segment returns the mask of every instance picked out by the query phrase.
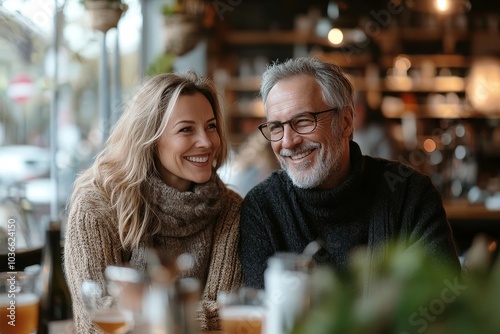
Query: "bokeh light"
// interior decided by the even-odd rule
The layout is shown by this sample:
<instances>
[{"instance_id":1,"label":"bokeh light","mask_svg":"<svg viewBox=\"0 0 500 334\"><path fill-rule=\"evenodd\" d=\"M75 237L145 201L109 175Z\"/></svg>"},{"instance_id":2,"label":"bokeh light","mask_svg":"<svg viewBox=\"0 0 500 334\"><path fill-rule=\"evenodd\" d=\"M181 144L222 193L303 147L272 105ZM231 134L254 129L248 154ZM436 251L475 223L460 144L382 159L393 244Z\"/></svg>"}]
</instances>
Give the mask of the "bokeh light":
<instances>
[{"instance_id":1,"label":"bokeh light","mask_svg":"<svg viewBox=\"0 0 500 334\"><path fill-rule=\"evenodd\" d=\"M332 44L337 45L341 44L344 38L343 34L341 30L337 28L334 28L330 30L328 34L328 39Z\"/></svg>"},{"instance_id":2,"label":"bokeh light","mask_svg":"<svg viewBox=\"0 0 500 334\"><path fill-rule=\"evenodd\" d=\"M423 147L426 152L430 153L436 150L437 146L434 140L430 138L429 138L425 140L423 144Z\"/></svg>"}]
</instances>

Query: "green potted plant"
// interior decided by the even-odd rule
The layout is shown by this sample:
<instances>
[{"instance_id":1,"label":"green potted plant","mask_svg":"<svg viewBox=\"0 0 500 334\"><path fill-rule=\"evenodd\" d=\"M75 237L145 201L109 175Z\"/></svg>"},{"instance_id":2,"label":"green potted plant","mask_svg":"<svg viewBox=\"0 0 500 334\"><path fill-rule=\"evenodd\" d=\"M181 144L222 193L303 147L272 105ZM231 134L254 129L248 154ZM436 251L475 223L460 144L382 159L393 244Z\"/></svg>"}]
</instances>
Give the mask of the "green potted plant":
<instances>
[{"instance_id":1,"label":"green potted plant","mask_svg":"<svg viewBox=\"0 0 500 334\"><path fill-rule=\"evenodd\" d=\"M496 241L489 244L476 239L466 258L471 260L468 266L468 271L461 274L439 262L439 256L429 254L420 249L405 250L395 247L384 254L378 254L383 260L371 272L366 250L360 250L352 255L350 273L344 277L337 276L330 268L320 268L312 276L313 297L314 303L310 310L298 323L293 334L321 333L364 334L440 333L466 334L473 333L500 333L500 319L497 314L500 304L500 257L495 261L491 250L497 246ZM375 282L375 288L366 294L363 287L368 277Z\"/></svg>"},{"instance_id":2,"label":"green potted plant","mask_svg":"<svg viewBox=\"0 0 500 334\"><path fill-rule=\"evenodd\" d=\"M164 73L168 73L173 71L173 67L175 59L175 56L169 53L163 53L159 55L158 55L151 64L147 67L146 71L146 75L148 76L152 76Z\"/></svg>"},{"instance_id":3,"label":"green potted plant","mask_svg":"<svg viewBox=\"0 0 500 334\"><path fill-rule=\"evenodd\" d=\"M123 14L127 11L128 5L120 0L80 0L84 5L85 9L89 12L91 20L91 25L93 29L106 33L109 29L117 27L118 22Z\"/></svg>"}]
</instances>

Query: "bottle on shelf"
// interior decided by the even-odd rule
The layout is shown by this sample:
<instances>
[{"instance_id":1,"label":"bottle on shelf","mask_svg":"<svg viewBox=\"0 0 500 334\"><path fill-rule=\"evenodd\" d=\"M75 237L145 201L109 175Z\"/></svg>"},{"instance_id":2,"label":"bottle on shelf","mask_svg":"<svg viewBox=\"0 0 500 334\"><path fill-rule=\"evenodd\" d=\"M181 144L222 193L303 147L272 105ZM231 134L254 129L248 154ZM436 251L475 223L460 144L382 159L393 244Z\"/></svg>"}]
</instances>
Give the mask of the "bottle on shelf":
<instances>
[{"instance_id":1,"label":"bottle on shelf","mask_svg":"<svg viewBox=\"0 0 500 334\"><path fill-rule=\"evenodd\" d=\"M65 278L63 271L61 239L61 222L57 220L49 220L46 228L45 243L43 251L40 275L39 279L38 292L40 296L40 307L38 331L37 334L63 333L72 333L73 320L72 303L71 296Z\"/></svg>"}]
</instances>

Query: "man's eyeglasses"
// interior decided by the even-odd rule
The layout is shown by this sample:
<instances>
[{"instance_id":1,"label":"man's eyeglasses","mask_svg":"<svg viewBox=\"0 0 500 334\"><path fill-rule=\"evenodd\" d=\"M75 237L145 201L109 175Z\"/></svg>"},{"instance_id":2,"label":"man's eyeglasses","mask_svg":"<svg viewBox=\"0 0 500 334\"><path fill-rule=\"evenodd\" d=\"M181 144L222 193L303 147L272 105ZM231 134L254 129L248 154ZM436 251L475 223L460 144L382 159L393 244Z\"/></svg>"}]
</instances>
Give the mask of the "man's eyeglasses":
<instances>
[{"instance_id":1,"label":"man's eyeglasses","mask_svg":"<svg viewBox=\"0 0 500 334\"><path fill-rule=\"evenodd\" d=\"M258 128L264 137L268 140L272 142L278 141L282 139L284 135L284 128L285 124L289 124L292 129L297 133L302 134L307 134L313 132L317 126L317 120L318 115L329 112L335 112L339 109L337 108L330 109L318 112L306 112L299 114L295 116L291 119L285 122L266 122L259 125Z\"/></svg>"}]
</instances>

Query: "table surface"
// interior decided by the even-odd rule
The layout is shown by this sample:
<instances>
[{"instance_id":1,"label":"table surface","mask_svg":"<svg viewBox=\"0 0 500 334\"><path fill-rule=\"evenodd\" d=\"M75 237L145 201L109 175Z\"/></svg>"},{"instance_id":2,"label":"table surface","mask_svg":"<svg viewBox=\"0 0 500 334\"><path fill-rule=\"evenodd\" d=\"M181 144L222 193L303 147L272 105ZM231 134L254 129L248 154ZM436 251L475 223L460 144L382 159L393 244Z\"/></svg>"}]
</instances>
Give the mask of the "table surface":
<instances>
[{"instance_id":1,"label":"table surface","mask_svg":"<svg viewBox=\"0 0 500 334\"><path fill-rule=\"evenodd\" d=\"M68 331L66 327L54 328L57 330L51 332L50 334L60 333L69 334L76 334L76 330L71 326L72 328ZM136 334L148 332L150 331L150 329L144 325L140 326L136 326L130 333L131 334ZM223 334L223 331L219 330L213 330L211 331L202 331L196 332L199 334ZM65 326L64 323L61 323L62 326Z\"/></svg>"}]
</instances>

